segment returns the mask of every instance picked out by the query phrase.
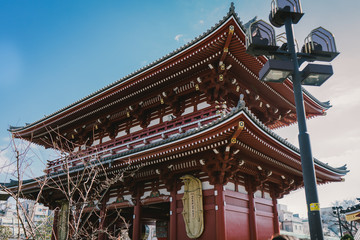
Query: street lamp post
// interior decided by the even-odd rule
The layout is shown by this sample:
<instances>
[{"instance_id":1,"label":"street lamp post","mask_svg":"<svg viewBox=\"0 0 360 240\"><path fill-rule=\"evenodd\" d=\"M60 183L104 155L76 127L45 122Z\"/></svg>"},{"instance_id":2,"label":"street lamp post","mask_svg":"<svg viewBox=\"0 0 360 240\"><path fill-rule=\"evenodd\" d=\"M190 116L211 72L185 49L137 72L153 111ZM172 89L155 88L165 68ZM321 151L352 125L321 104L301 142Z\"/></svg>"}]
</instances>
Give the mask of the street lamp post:
<instances>
[{"instance_id":1,"label":"street lamp post","mask_svg":"<svg viewBox=\"0 0 360 240\"><path fill-rule=\"evenodd\" d=\"M294 95L299 133L298 137L299 143L302 168L306 199L308 211L308 217L310 229L311 239L323 239L322 222L321 223L320 210L316 183L316 179L309 135L307 131L306 121L301 82L298 59L295 49L293 33L292 21L291 17L286 17L285 26L288 46L294 67L294 71L292 75Z\"/></svg>"},{"instance_id":2,"label":"street lamp post","mask_svg":"<svg viewBox=\"0 0 360 240\"><path fill-rule=\"evenodd\" d=\"M339 54L336 50L334 38L332 34L323 28L318 28L312 31L305 41L302 51L298 53L295 48L295 43L293 29L293 24L297 23L303 15L299 0L272 0L272 10L270 14L270 22L276 27L280 27L285 25L287 43L280 48L276 46L273 27L265 22L260 20L251 24L247 33L247 52L256 56L263 55L272 56L259 72L259 80L267 82L282 82L292 74L293 88L299 132L298 136L305 192L307 205L310 234L312 240L323 240L322 222L320 215L320 208L317 190L316 180L313 157L311 150L309 134L307 132L305 109L303 99L302 84L307 85L319 86L329 78L333 74L331 65L309 64L301 71L299 69L300 65L306 62L312 62L316 60L329 62Z\"/></svg>"},{"instance_id":3,"label":"street lamp post","mask_svg":"<svg viewBox=\"0 0 360 240\"><path fill-rule=\"evenodd\" d=\"M333 213L337 216L338 220L339 227L340 231L340 236L343 237L342 228L341 224L340 213L343 208L342 206L334 206L336 207L332 207L333 211Z\"/></svg>"}]
</instances>

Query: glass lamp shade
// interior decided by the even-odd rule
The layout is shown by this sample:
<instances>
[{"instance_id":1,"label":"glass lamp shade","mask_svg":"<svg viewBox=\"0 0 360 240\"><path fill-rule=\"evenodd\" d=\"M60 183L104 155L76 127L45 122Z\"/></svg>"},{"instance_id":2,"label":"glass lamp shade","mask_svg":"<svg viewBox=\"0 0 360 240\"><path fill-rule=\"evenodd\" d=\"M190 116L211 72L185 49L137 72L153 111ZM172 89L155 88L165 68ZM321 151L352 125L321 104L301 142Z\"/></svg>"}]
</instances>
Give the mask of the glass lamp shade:
<instances>
[{"instance_id":1,"label":"glass lamp shade","mask_svg":"<svg viewBox=\"0 0 360 240\"><path fill-rule=\"evenodd\" d=\"M316 60L323 61L327 61L329 62L333 60L339 53L336 48L335 40L334 36L331 32L327 30L322 27L318 27L310 32L310 34L306 37L304 45L301 51L310 55Z\"/></svg>"},{"instance_id":2,"label":"glass lamp shade","mask_svg":"<svg viewBox=\"0 0 360 240\"><path fill-rule=\"evenodd\" d=\"M333 75L333 70L331 65L312 64L308 64L304 69L302 72L303 79L302 82L303 85L317 86L321 86L325 81Z\"/></svg>"},{"instance_id":3,"label":"glass lamp shade","mask_svg":"<svg viewBox=\"0 0 360 240\"><path fill-rule=\"evenodd\" d=\"M300 0L272 0L271 7L272 9L270 14L269 17L270 22L276 27L280 27L283 26L286 18L291 17L294 24L298 23L302 16L303 16L303 12L302 12Z\"/></svg>"},{"instance_id":4,"label":"glass lamp shade","mask_svg":"<svg viewBox=\"0 0 360 240\"><path fill-rule=\"evenodd\" d=\"M258 20L258 21L252 23L247 31L247 36L246 40L247 52L248 53L254 56L269 55L270 55L275 52L278 48L278 46L276 46L276 40L275 31L273 27L269 24L266 22L262 20Z\"/></svg>"},{"instance_id":5,"label":"glass lamp shade","mask_svg":"<svg viewBox=\"0 0 360 240\"><path fill-rule=\"evenodd\" d=\"M275 82L280 83L284 82L287 77L293 72L293 63L289 61L286 61L274 59L269 59L260 71L259 73L259 77L260 81L267 82Z\"/></svg>"}]
</instances>

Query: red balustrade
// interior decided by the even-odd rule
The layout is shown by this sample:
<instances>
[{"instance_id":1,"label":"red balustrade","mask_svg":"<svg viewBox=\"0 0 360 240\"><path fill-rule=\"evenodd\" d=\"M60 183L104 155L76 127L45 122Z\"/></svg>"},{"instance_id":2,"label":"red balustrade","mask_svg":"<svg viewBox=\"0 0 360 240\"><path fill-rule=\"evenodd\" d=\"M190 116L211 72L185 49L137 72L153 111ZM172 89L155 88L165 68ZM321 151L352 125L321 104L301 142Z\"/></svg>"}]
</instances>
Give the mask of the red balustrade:
<instances>
[{"instance_id":1,"label":"red balustrade","mask_svg":"<svg viewBox=\"0 0 360 240\"><path fill-rule=\"evenodd\" d=\"M84 162L90 161L102 157L110 156L115 154L162 140L174 135L185 132L192 129L208 124L217 118L216 111L214 108L210 107L177 118L170 121L167 121L135 132L97 145L89 147L86 149L70 154L71 156L56 159L48 162L47 171L49 173L55 172L62 169L64 164L67 162L69 167L73 167Z\"/></svg>"}]
</instances>

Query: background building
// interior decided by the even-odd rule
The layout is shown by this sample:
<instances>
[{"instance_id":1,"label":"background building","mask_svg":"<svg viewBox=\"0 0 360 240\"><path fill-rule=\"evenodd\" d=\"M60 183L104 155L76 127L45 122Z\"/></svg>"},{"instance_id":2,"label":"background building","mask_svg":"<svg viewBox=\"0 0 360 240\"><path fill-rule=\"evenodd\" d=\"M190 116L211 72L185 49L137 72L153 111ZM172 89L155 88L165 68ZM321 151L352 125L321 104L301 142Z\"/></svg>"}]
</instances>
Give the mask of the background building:
<instances>
[{"instance_id":1,"label":"background building","mask_svg":"<svg viewBox=\"0 0 360 240\"><path fill-rule=\"evenodd\" d=\"M309 228L309 224L307 218L301 218L298 213L294 213L288 210L288 205L278 204L278 208L279 218L281 233L293 236L295 236L300 239L310 239ZM331 229L328 227L333 225L326 223L328 222L323 222L323 227L324 239L331 240L339 239L338 235ZM332 208L327 208L321 209L322 216L324 213L328 213L329 209L331 209L332 214ZM321 219L327 219L326 217Z\"/></svg>"},{"instance_id":2,"label":"background building","mask_svg":"<svg viewBox=\"0 0 360 240\"><path fill-rule=\"evenodd\" d=\"M17 237L19 230L20 225L20 235L24 238L24 233L23 228L17 217L17 212L14 201L14 200L10 198L6 201L0 201L0 225L8 228L11 232L13 237ZM34 226L40 226L45 223L48 219L50 214L49 208L41 204L28 200L22 200L22 205L24 208L25 212L28 216L32 216L31 221ZM23 220L26 221L23 213L20 209L20 214ZM39 231L45 231L45 228L41 228L43 229Z\"/></svg>"}]
</instances>

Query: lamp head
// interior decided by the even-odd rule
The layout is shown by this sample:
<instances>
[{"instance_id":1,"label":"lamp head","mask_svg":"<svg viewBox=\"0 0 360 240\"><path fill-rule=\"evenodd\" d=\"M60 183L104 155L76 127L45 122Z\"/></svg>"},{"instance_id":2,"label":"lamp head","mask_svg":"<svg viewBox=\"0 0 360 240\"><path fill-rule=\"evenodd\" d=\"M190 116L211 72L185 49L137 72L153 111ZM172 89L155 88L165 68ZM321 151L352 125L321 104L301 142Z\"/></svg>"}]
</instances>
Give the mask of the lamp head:
<instances>
[{"instance_id":1,"label":"lamp head","mask_svg":"<svg viewBox=\"0 0 360 240\"><path fill-rule=\"evenodd\" d=\"M278 48L278 46L276 46L276 38L274 28L269 24L262 20L258 20L258 21L251 23L248 29L247 34L246 44L248 53L255 56L266 55L270 55L275 52Z\"/></svg>"},{"instance_id":2,"label":"lamp head","mask_svg":"<svg viewBox=\"0 0 360 240\"><path fill-rule=\"evenodd\" d=\"M313 64L309 64L303 69L302 74L302 84L305 85L316 86L320 86L329 78L333 75L333 70L331 65Z\"/></svg>"},{"instance_id":3,"label":"lamp head","mask_svg":"<svg viewBox=\"0 0 360 240\"><path fill-rule=\"evenodd\" d=\"M275 82L280 83L284 82L287 77L292 73L294 69L293 64L291 61L286 61L275 59L269 59L260 71L259 73L259 77L260 81L267 82Z\"/></svg>"},{"instance_id":4,"label":"lamp head","mask_svg":"<svg viewBox=\"0 0 360 240\"><path fill-rule=\"evenodd\" d=\"M300 0L272 0L271 7L271 11L269 17L271 24L276 27L280 27L284 25L286 18L291 17L292 19L292 23L294 24L298 23L301 18L303 15L301 7Z\"/></svg>"},{"instance_id":5,"label":"lamp head","mask_svg":"<svg viewBox=\"0 0 360 240\"><path fill-rule=\"evenodd\" d=\"M318 27L310 32L310 34L305 38L304 45L301 51L304 53L310 54L315 60L324 61L331 61L339 54L336 49L335 39L333 34L329 31L321 27Z\"/></svg>"}]
</instances>

